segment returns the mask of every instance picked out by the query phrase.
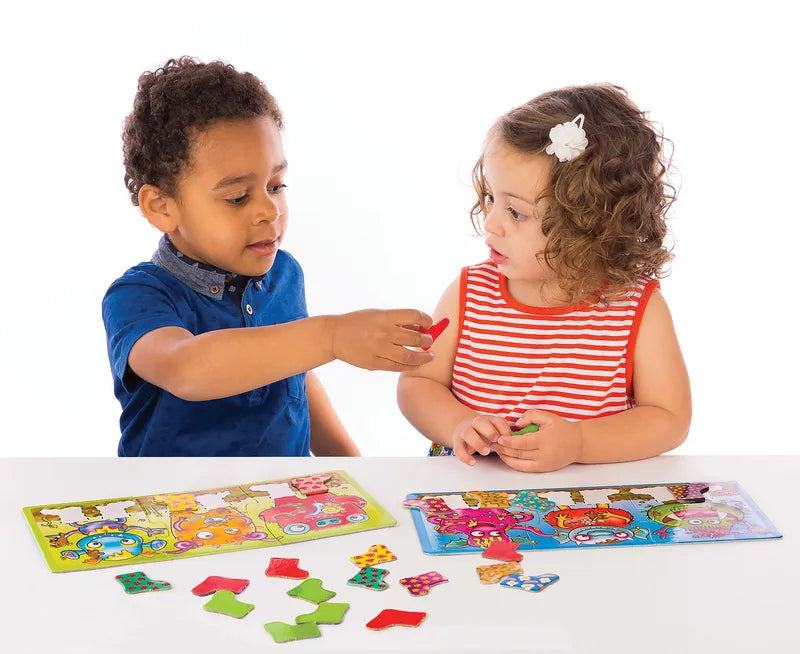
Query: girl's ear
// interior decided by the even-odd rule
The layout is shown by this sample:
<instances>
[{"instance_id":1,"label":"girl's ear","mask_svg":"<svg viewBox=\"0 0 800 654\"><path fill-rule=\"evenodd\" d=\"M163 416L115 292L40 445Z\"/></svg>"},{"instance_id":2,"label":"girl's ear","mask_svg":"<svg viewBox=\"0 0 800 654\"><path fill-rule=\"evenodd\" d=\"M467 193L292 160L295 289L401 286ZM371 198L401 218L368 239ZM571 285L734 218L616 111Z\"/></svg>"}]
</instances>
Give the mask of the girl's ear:
<instances>
[{"instance_id":1,"label":"girl's ear","mask_svg":"<svg viewBox=\"0 0 800 654\"><path fill-rule=\"evenodd\" d=\"M138 193L138 200L140 209L147 220L160 231L164 233L171 233L177 228L177 220L175 203L167 196L163 194L158 187L150 184L144 184L140 189Z\"/></svg>"}]
</instances>

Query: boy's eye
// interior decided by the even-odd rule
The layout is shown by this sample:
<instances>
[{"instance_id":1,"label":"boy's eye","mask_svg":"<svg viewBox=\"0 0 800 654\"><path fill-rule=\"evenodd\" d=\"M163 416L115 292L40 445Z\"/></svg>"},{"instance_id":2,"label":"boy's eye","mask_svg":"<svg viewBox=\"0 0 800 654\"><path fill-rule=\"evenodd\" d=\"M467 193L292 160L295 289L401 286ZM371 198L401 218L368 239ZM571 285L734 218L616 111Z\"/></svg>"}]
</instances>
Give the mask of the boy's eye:
<instances>
[{"instance_id":1,"label":"boy's eye","mask_svg":"<svg viewBox=\"0 0 800 654\"><path fill-rule=\"evenodd\" d=\"M269 188L269 192L273 194L280 193L283 189L287 188L287 184L279 184Z\"/></svg>"},{"instance_id":2,"label":"boy's eye","mask_svg":"<svg viewBox=\"0 0 800 654\"><path fill-rule=\"evenodd\" d=\"M226 202L233 206L237 206L242 204L246 201L249 196L246 192L244 194L235 198L226 199Z\"/></svg>"}]
</instances>

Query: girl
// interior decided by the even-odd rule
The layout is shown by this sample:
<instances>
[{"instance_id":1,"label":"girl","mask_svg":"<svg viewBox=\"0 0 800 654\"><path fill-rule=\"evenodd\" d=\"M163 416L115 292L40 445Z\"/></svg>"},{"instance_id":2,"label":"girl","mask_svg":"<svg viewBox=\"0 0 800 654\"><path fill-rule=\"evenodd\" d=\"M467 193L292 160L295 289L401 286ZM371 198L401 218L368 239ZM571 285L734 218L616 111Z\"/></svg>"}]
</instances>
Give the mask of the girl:
<instances>
[{"instance_id":1,"label":"girl","mask_svg":"<svg viewBox=\"0 0 800 654\"><path fill-rule=\"evenodd\" d=\"M691 415L689 380L671 318L657 281L670 257L663 243L666 232L665 215L676 194L667 181L662 139L620 86L592 85L565 88L545 93L506 114L493 125L472 176L478 199L470 214L478 232L482 222L490 259L464 269L443 294L432 318L447 319L458 328L445 331L432 348L436 357L418 370L403 372L398 383L398 403L406 418L433 443L431 454L455 454L461 461L474 466L474 453L495 453L512 468L523 471L553 471L574 462L593 463L626 461L654 456L679 446L687 436Z\"/></svg>"}]
</instances>

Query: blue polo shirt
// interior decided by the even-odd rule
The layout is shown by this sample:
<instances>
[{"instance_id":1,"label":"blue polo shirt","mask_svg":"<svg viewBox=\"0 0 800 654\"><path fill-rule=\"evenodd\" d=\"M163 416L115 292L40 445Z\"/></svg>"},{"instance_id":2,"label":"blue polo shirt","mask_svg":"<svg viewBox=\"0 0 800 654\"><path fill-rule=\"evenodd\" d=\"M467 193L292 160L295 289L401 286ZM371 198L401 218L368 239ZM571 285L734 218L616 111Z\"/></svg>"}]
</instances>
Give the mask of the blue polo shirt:
<instances>
[{"instance_id":1,"label":"blue polo shirt","mask_svg":"<svg viewBox=\"0 0 800 654\"><path fill-rule=\"evenodd\" d=\"M309 456L310 426L304 373L237 395L216 400L193 402L181 399L137 376L127 364L131 348L146 333L165 326L180 326L195 335L221 329L275 325L308 317L302 268L291 255L279 249L272 267L262 278L241 277L192 260L177 251L167 238L163 237L152 260L133 267L111 285L101 303L115 394L121 405L119 456Z\"/></svg>"}]
</instances>

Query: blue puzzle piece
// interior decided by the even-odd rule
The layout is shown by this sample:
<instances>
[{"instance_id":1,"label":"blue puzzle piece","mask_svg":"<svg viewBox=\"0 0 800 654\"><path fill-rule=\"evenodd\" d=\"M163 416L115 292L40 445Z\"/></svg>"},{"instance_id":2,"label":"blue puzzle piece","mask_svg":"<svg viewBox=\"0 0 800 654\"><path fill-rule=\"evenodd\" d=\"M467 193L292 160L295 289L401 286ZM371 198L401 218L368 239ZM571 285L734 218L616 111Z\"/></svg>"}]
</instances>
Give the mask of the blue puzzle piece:
<instances>
[{"instance_id":1,"label":"blue puzzle piece","mask_svg":"<svg viewBox=\"0 0 800 654\"><path fill-rule=\"evenodd\" d=\"M500 581L498 585L513 588L517 588L529 592L539 592L559 579L559 575L548 573L537 575L528 575L519 573L515 573L505 576Z\"/></svg>"}]
</instances>

